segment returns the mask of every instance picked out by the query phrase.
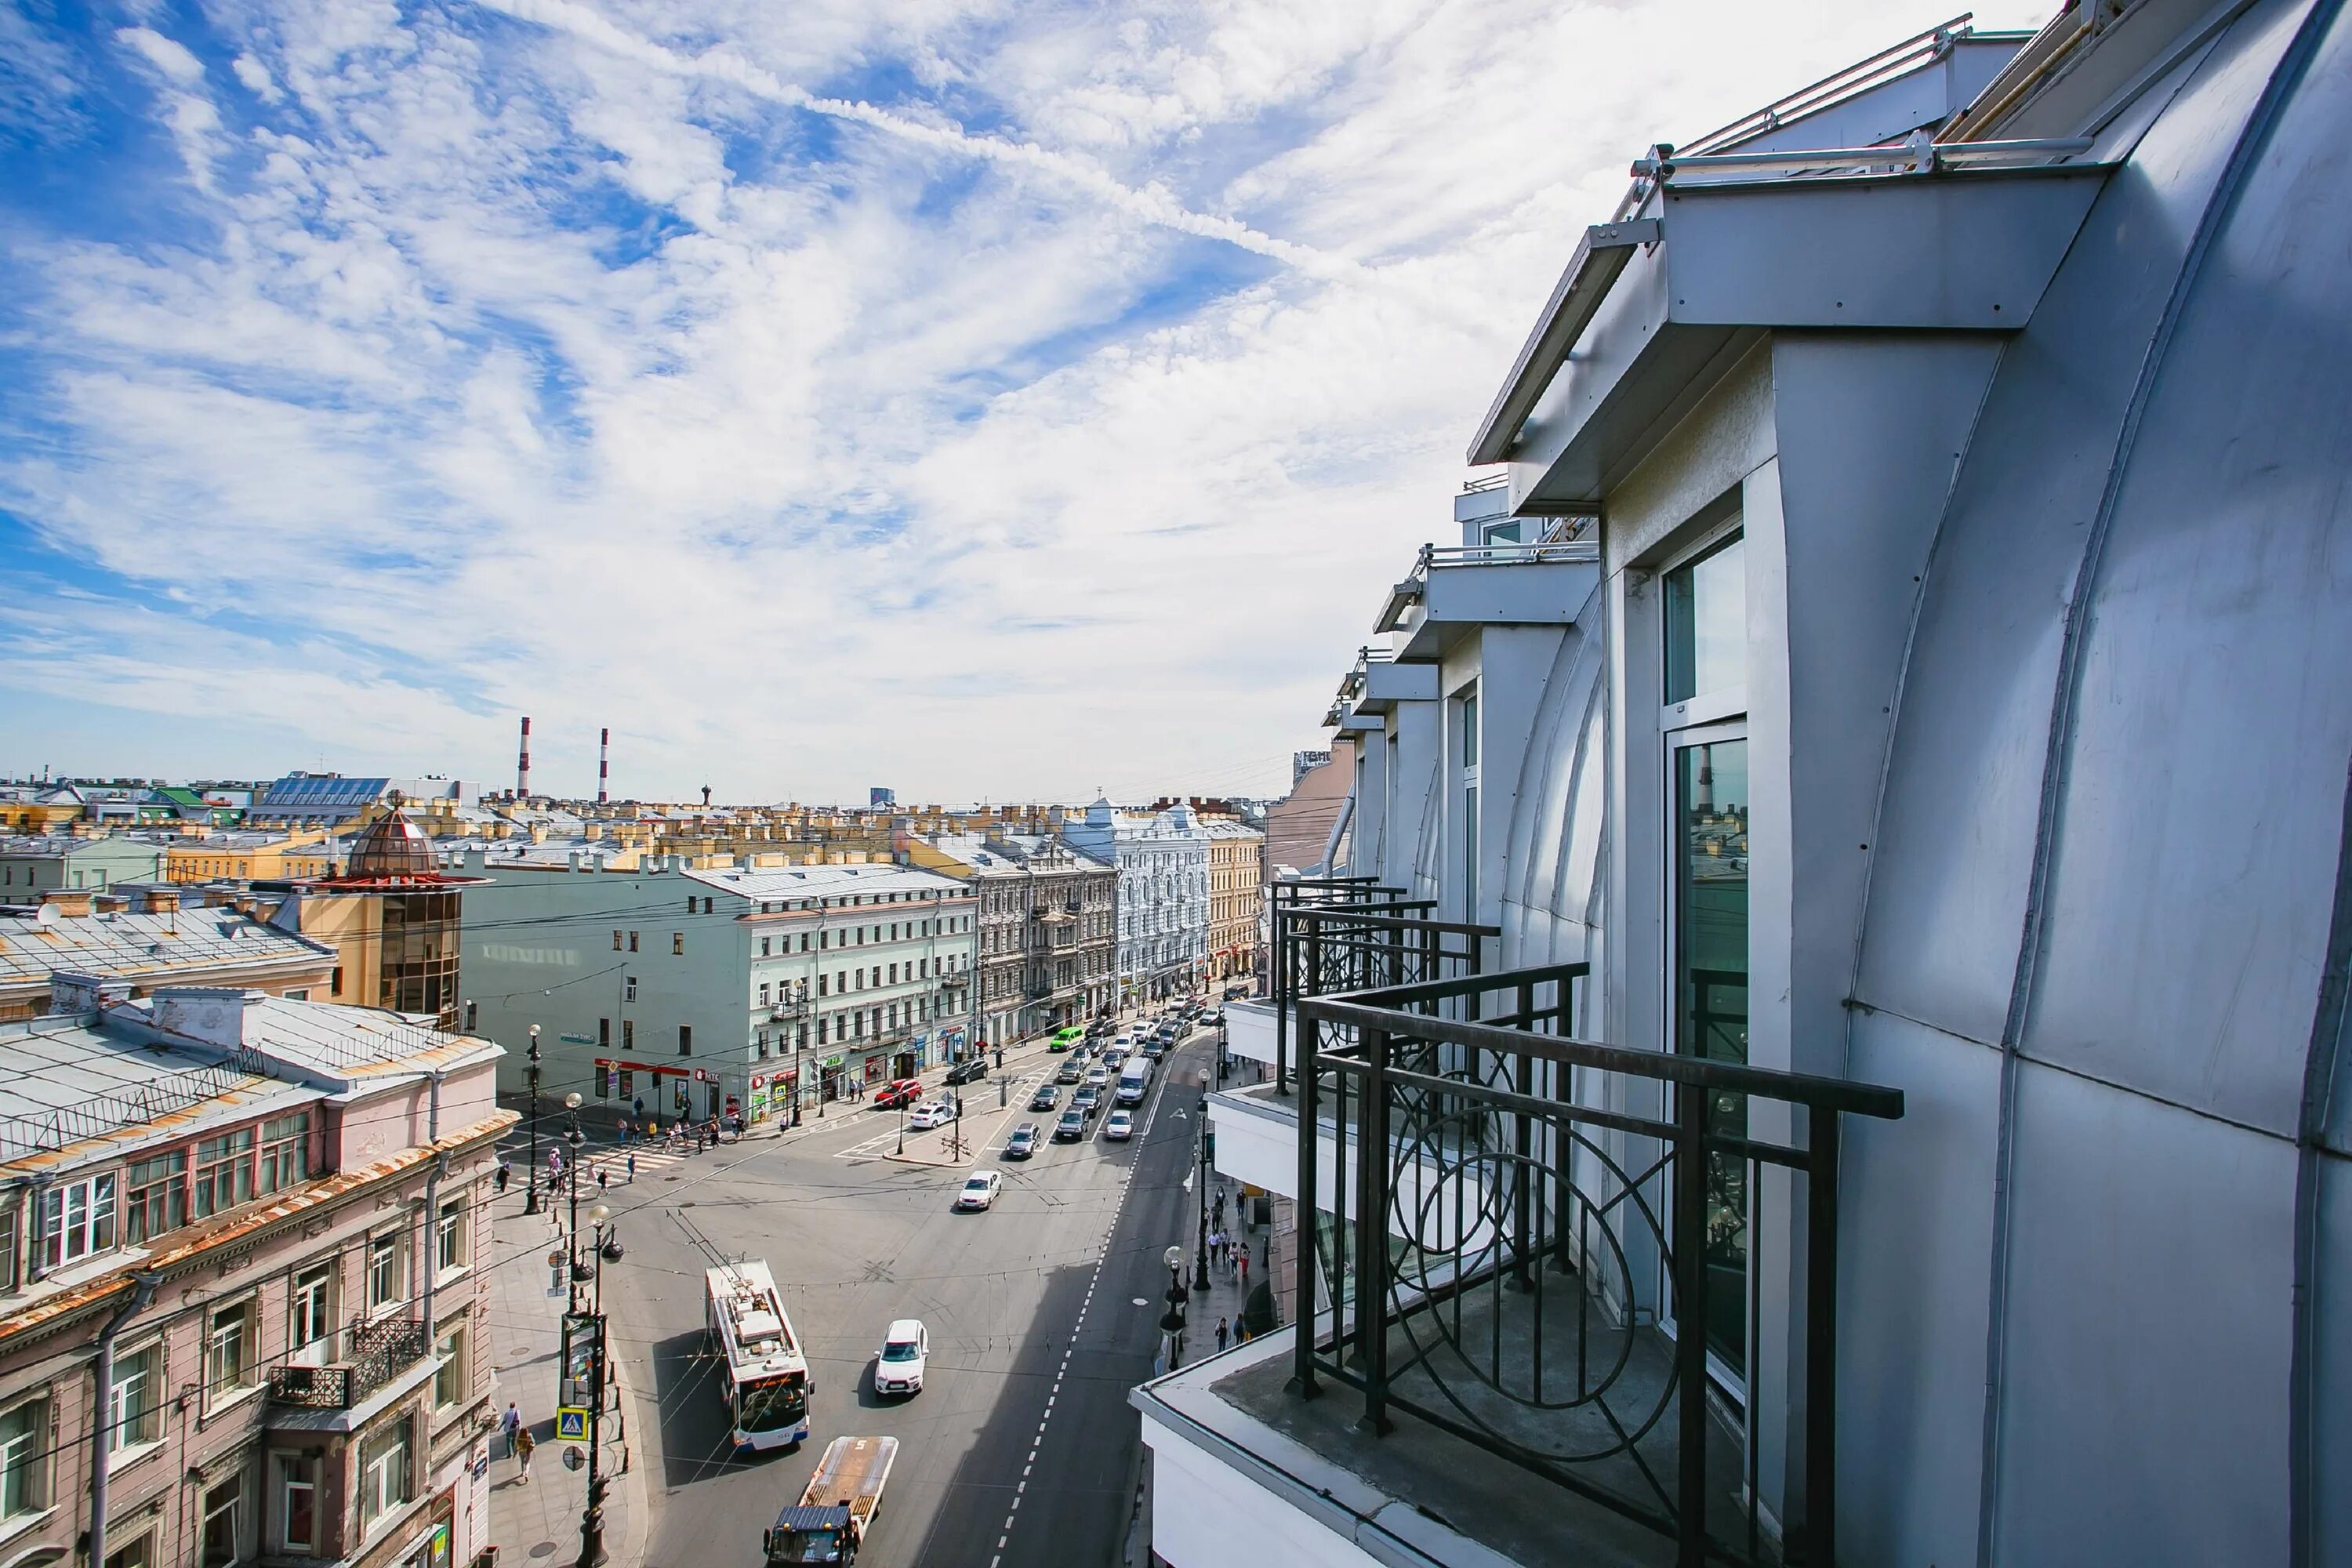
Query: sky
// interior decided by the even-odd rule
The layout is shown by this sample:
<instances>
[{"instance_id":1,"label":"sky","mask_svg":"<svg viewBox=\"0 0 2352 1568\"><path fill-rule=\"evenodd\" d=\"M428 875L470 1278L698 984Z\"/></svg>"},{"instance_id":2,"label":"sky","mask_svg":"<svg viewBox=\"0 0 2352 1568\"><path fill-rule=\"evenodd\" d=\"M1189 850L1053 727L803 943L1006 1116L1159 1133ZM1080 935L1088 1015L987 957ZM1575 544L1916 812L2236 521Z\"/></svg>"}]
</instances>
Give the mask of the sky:
<instances>
[{"instance_id":1,"label":"sky","mask_svg":"<svg viewBox=\"0 0 2352 1568\"><path fill-rule=\"evenodd\" d=\"M1905 0L1253 0L1012 5L997 0L227 0L83 5L0 0L0 771L249 777L302 768L511 781L518 717L533 717L536 789L592 792L597 729L613 729L616 795L753 801L1056 799L1282 792L1390 584L1450 527L1466 444L1584 225L1607 218L1646 146L1694 136L1949 16ZM1986 6L1980 26L2036 26L2048 3Z\"/></svg>"}]
</instances>

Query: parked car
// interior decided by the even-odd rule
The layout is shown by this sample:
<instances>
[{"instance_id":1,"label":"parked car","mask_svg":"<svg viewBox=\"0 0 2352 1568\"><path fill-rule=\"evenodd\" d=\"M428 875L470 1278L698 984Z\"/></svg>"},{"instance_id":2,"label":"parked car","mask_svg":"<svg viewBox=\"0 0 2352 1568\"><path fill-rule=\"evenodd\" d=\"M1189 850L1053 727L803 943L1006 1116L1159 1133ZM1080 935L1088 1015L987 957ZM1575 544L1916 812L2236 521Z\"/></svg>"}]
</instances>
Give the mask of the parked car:
<instances>
[{"instance_id":1,"label":"parked car","mask_svg":"<svg viewBox=\"0 0 2352 1568\"><path fill-rule=\"evenodd\" d=\"M1055 1142L1081 1141L1085 1135L1087 1117L1081 1110L1074 1108L1064 1112L1057 1121L1053 1136Z\"/></svg>"},{"instance_id":2,"label":"parked car","mask_svg":"<svg viewBox=\"0 0 2352 1568\"><path fill-rule=\"evenodd\" d=\"M888 1326L877 1363L873 1386L877 1394L914 1394L922 1389L927 1364L929 1344L926 1326L916 1319L897 1320Z\"/></svg>"},{"instance_id":3,"label":"parked car","mask_svg":"<svg viewBox=\"0 0 2352 1568\"><path fill-rule=\"evenodd\" d=\"M1003 1174L994 1171L984 1171L974 1173L967 1179L953 1204L953 1208L960 1212L975 1212L990 1208L1000 1193L1003 1183Z\"/></svg>"},{"instance_id":4,"label":"parked car","mask_svg":"<svg viewBox=\"0 0 2352 1568\"><path fill-rule=\"evenodd\" d=\"M959 1085L985 1078L989 1070L986 1057L977 1056L951 1065L945 1075L944 1082L949 1085Z\"/></svg>"},{"instance_id":5,"label":"parked car","mask_svg":"<svg viewBox=\"0 0 2352 1568\"><path fill-rule=\"evenodd\" d=\"M886 1084L872 1096L871 1102L876 1109L894 1109L902 1103L911 1103L919 1099L924 1090L924 1086L919 1079L902 1079Z\"/></svg>"},{"instance_id":6,"label":"parked car","mask_svg":"<svg viewBox=\"0 0 2352 1568\"><path fill-rule=\"evenodd\" d=\"M1052 1084L1041 1084L1029 1100L1027 1108L1033 1111L1050 1111L1055 1109L1058 1103L1058 1095Z\"/></svg>"},{"instance_id":7,"label":"parked car","mask_svg":"<svg viewBox=\"0 0 2352 1568\"><path fill-rule=\"evenodd\" d=\"M1026 1160L1032 1156L1040 1139L1040 1130L1034 1122L1024 1122L1016 1128L1009 1138L1003 1155L1007 1159Z\"/></svg>"},{"instance_id":8,"label":"parked car","mask_svg":"<svg viewBox=\"0 0 2352 1568\"><path fill-rule=\"evenodd\" d=\"M950 1101L942 1100L916 1107L907 1114L907 1125L913 1130L927 1130L943 1126L955 1120L955 1109Z\"/></svg>"},{"instance_id":9,"label":"parked car","mask_svg":"<svg viewBox=\"0 0 2352 1568\"><path fill-rule=\"evenodd\" d=\"M1103 1138L1114 1141L1126 1141L1131 1138L1134 1131L1133 1116L1129 1110L1122 1109L1113 1110L1107 1120L1103 1129Z\"/></svg>"}]
</instances>

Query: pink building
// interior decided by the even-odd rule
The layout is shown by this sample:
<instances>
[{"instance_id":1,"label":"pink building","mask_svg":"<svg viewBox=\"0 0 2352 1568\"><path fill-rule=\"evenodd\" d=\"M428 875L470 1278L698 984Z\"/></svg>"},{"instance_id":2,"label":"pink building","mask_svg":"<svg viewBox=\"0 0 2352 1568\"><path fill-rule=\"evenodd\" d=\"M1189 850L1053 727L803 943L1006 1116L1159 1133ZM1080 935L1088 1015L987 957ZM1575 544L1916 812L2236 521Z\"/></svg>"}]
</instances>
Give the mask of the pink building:
<instances>
[{"instance_id":1,"label":"pink building","mask_svg":"<svg viewBox=\"0 0 2352 1568\"><path fill-rule=\"evenodd\" d=\"M58 974L53 1016L0 1026L0 1565L96 1563L113 1568L269 1563L440 1568L472 1562L488 1541L488 1447L492 1423L484 1275L496 1139L515 1119L494 1105L496 1045L383 1012L220 988L165 988L134 1003L116 984Z\"/></svg>"}]
</instances>

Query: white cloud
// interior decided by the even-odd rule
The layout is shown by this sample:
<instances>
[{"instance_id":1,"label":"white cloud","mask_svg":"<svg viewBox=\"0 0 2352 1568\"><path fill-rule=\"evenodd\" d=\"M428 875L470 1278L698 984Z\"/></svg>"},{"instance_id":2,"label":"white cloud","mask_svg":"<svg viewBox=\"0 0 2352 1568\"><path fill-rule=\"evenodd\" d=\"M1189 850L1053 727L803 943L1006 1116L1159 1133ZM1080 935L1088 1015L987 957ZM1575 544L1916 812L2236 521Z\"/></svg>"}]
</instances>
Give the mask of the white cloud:
<instances>
[{"instance_id":1,"label":"white cloud","mask_svg":"<svg viewBox=\"0 0 2352 1568\"><path fill-rule=\"evenodd\" d=\"M210 41L248 97L215 102L196 54L148 27L123 28L188 174L164 195L194 215L181 246L81 238L69 222L19 245L45 438L0 446L0 504L126 585L112 616L0 609L0 684L55 699L215 715L223 736L298 728L348 764L501 776L517 712L537 719L542 782L587 784L593 729L614 725L630 792L829 799L892 782L905 799L1280 787L1388 583L1445 523L1463 444L1580 226L1606 214L1642 146L1721 121L1940 16L1838 6L1379 4L1322 11L1276 2L1033 10L984 3L772 6L758 0L503 0L495 10L405 13L383 0L253 0ZM314 764L303 756L185 756L187 770Z\"/></svg>"}]
</instances>

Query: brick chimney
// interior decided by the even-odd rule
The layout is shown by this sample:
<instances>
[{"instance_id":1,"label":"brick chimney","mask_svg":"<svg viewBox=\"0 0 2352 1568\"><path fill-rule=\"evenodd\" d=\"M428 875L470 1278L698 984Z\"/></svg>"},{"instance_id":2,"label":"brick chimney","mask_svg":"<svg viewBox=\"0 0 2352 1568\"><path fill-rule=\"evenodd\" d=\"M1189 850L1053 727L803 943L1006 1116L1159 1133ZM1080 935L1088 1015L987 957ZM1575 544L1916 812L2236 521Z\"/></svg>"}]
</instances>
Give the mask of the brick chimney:
<instances>
[{"instance_id":1,"label":"brick chimney","mask_svg":"<svg viewBox=\"0 0 2352 1568\"><path fill-rule=\"evenodd\" d=\"M147 913L175 913L180 909L180 894L176 889L150 886L142 889L141 910Z\"/></svg>"},{"instance_id":2,"label":"brick chimney","mask_svg":"<svg viewBox=\"0 0 2352 1568\"><path fill-rule=\"evenodd\" d=\"M53 908L58 915L69 917L87 916L91 913L91 893L85 889L55 889L43 891L42 900L43 906Z\"/></svg>"}]
</instances>

